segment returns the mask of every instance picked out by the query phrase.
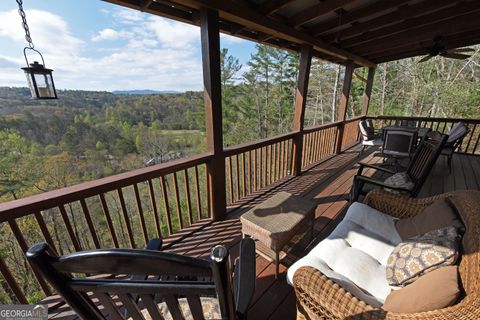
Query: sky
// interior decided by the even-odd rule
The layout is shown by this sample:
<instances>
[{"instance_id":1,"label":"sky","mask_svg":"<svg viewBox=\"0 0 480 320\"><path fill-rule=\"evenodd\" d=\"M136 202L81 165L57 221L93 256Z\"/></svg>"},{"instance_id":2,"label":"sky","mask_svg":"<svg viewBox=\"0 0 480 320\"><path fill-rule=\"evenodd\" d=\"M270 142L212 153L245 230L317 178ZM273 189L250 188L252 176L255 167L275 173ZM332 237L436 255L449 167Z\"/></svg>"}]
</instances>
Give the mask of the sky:
<instances>
[{"instance_id":1,"label":"sky","mask_svg":"<svg viewBox=\"0 0 480 320\"><path fill-rule=\"evenodd\" d=\"M191 90L201 90L203 86L200 41L200 28L183 23L97 0L23 0L23 4L34 45L43 54L46 67L54 70L53 75L57 89L97 90L104 91L145 89L186 91ZM27 86L25 76L20 68L25 66L23 48L27 45L16 0L0 0L0 86L21 87ZM244 65L253 51L255 43L227 35L221 35L221 46L225 48ZM39 60L38 56L30 53L29 60Z\"/></svg>"}]
</instances>

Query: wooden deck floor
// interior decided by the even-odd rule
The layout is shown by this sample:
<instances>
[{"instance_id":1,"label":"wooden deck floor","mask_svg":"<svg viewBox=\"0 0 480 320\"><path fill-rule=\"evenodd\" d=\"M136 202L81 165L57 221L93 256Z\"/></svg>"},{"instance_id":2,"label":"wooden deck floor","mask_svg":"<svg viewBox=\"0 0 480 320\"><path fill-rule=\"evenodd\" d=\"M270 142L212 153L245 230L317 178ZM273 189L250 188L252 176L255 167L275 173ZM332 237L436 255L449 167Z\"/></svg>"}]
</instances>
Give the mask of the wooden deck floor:
<instances>
[{"instance_id":1,"label":"wooden deck floor","mask_svg":"<svg viewBox=\"0 0 480 320\"><path fill-rule=\"evenodd\" d=\"M238 207L232 209L229 219L205 225L202 229L170 247L167 251L197 257L206 258L214 245L223 244L230 248L231 256L234 260L238 254L238 245L241 238L241 225L239 219L240 215L262 201L279 191L286 191L307 198L312 199L318 203L314 228L314 240L308 244L307 239L300 239L291 247L280 268L281 273L277 281L274 277L275 268L272 263L261 256L257 255L256 266L257 281L255 294L249 312L249 319L295 319L295 297L292 288L287 284L285 277L288 266L308 252L313 246L324 238L337 224L345 210L348 203L348 196L352 180L357 170L356 163L359 159L358 154L359 147L355 147L318 165L305 172L301 177L284 180L271 188L265 193L255 195L245 201ZM440 158L420 193L420 197L461 189L480 189L480 157L460 155L454 155L452 170L449 174L445 157ZM62 306L50 312L50 319L75 319L76 317L67 306ZM374 163L381 161L380 157L375 157L370 153L365 153L361 160L365 162ZM58 297L52 297L49 302L58 301Z\"/></svg>"}]
</instances>

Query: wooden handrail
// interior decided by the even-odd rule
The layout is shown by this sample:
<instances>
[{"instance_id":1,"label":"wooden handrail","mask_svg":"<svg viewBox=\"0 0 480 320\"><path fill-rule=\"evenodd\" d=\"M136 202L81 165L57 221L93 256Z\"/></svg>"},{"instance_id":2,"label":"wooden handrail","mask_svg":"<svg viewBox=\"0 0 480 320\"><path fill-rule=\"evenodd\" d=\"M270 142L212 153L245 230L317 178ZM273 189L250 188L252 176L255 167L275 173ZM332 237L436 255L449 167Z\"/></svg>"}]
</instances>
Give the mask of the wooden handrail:
<instances>
[{"instance_id":1,"label":"wooden handrail","mask_svg":"<svg viewBox=\"0 0 480 320\"><path fill-rule=\"evenodd\" d=\"M11 201L0 204L0 223L13 219L21 217L28 214L58 206L60 204L68 203L111 191L162 176L176 172L190 167L208 162L212 156L211 154L204 154L182 159L176 160L115 175L104 178L83 183L68 187L47 192L16 200Z\"/></svg>"},{"instance_id":2,"label":"wooden handrail","mask_svg":"<svg viewBox=\"0 0 480 320\"><path fill-rule=\"evenodd\" d=\"M226 157L234 155L256 149L260 148L290 139L297 135L299 133L292 132L288 133L269 138L258 140L252 143L247 143L224 148L224 154Z\"/></svg>"},{"instance_id":3,"label":"wooden handrail","mask_svg":"<svg viewBox=\"0 0 480 320\"><path fill-rule=\"evenodd\" d=\"M457 118L443 118L437 117L415 116L393 116L384 115L380 116L366 116L366 118L377 120L398 120L423 121L446 122L462 122L467 123L480 124L480 119Z\"/></svg>"}]
</instances>

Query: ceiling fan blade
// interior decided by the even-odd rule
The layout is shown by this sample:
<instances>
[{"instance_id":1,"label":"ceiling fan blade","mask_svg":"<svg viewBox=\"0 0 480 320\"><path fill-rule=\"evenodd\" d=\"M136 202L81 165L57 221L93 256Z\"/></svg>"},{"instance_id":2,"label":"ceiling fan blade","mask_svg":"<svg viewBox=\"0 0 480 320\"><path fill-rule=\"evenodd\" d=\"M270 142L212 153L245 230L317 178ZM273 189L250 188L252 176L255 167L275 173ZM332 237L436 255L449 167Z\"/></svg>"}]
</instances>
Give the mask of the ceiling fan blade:
<instances>
[{"instance_id":1,"label":"ceiling fan blade","mask_svg":"<svg viewBox=\"0 0 480 320\"><path fill-rule=\"evenodd\" d=\"M448 53L474 53L475 51L475 49L471 48L458 48L454 49L449 49L445 51Z\"/></svg>"},{"instance_id":2,"label":"ceiling fan blade","mask_svg":"<svg viewBox=\"0 0 480 320\"><path fill-rule=\"evenodd\" d=\"M417 62L419 63L425 62L433 58L433 56L431 55L427 55L425 56L421 59Z\"/></svg>"},{"instance_id":3,"label":"ceiling fan blade","mask_svg":"<svg viewBox=\"0 0 480 320\"><path fill-rule=\"evenodd\" d=\"M470 57L471 55L457 53L445 52L446 53L441 53L440 55L447 58L458 59L466 59Z\"/></svg>"}]
</instances>

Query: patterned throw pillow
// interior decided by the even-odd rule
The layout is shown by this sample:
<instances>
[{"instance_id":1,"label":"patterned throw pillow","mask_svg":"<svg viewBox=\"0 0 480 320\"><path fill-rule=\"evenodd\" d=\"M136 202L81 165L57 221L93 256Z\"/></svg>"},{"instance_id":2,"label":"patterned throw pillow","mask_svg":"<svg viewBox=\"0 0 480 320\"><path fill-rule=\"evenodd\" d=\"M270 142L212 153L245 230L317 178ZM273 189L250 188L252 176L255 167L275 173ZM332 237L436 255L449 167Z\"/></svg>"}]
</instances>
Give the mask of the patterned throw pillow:
<instances>
[{"instance_id":1,"label":"patterned throw pillow","mask_svg":"<svg viewBox=\"0 0 480 320\"><path fill-rule=\"evenodd\" d=\"M414 184L406 172L401 172L394 174L383 181L390 186L404 188L409 190L413 188ZM398 192L397 190L389 189L390 188L385 188L385 190L393 192Z\"/></svg>"},{"instance_id":2,"label":"patterned throw pillow","mask_svg":"<svg viewBox=\"0 0 480 320\"><path fill-rule=\"evenodd\" d=\"M397 245L389 257L387 262L386 275L389 285L394 286L404 286L414 281L419 277L424 274L444 266L453 265L457 259L458 255L459 241L459 235L455 227L451 226L428 232L419 236L412 237Z\"/></svg>"}]
</instances>

